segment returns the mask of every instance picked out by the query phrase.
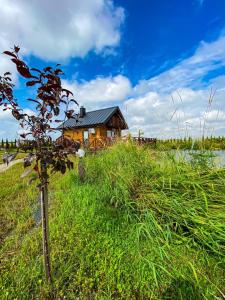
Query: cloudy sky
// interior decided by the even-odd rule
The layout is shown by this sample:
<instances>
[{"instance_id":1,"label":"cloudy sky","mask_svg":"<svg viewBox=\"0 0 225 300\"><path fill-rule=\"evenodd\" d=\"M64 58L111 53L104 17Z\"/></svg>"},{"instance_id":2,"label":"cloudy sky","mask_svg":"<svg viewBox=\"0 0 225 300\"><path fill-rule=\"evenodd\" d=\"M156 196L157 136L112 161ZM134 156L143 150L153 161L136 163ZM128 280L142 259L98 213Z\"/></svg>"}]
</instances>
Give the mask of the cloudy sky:
<instances>
[{"instance_id":1,"label":"cloudy sky","mask_svg":"<svg viewBox=\"0 0 225 300\"><path fill-rule=\"evenodd\" d=\"M186 135L201 136L204 130L206 135L224 135L225 131L225 0L219 0L106 0L0 0L0 52L8 50L15 44L21 46L21 54L30 66L39 68L60 63L66 75L63 79L64 85L73 90L76 99L89 110L119 105L125 116L132 133L136 135L140 128L147 137L177 137ZM21 78L17 76L14 66L6 56L0 55L0 74L6 71L11 71L16 85L16 95L24 109L33 110L32 105L25 99L31 97L32 90L27 91ZM15 121L0 108L0 138L16 139L18 128ZM210 106L209 104L210 95L214 95Z\"/></svg>"}]
</instances>

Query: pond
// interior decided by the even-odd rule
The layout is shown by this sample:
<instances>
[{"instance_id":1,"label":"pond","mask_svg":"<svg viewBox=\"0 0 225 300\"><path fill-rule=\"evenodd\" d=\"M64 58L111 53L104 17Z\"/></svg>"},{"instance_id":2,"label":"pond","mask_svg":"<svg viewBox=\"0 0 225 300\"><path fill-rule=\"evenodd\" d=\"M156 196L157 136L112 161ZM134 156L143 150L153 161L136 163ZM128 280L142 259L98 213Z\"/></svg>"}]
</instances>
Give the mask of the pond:
<instances>
[{"instance_id":1,"label":"pond","mask_svg":"<svg viewBox=\"0 0 225 300\"><path fill-rule=\"evenodd\" d=\"M209 153L207 154L211 155L211 160L216 166L221 167L225 167L225 150L217 150L213 151L208 151L204 153ZM181 157L186 159L187 160L191 160L194 155L196 154L200 154L202 152L198 150L180 150L175 152L177 158L181 158Z\"/></svg>"}]
</instances>

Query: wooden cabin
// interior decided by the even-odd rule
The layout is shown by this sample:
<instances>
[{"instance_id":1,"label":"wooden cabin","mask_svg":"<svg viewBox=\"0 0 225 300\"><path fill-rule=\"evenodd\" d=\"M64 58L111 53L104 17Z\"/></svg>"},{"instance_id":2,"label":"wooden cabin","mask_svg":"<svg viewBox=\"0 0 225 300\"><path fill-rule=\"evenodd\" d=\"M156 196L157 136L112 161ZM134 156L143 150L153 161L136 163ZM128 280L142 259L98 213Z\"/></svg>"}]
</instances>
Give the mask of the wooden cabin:
<instances>
[{"instance_id":1,"label":"wooden cabin","mask_svg":"<svg viewBox=\"0 0 225 300\"><path fill-rule=\"evenodd\" d=\"M121 131L128 128L127 124L118 106L111 107L92 111L86 111L85 107L80 107L80 111L79 114L74 115L74 118L69 119L57 128L61 130L63 135L73 140L78 141L83 145L92 148L101 148L108 145L113 141L121 137Z\"/></svg>"}]
</instances>

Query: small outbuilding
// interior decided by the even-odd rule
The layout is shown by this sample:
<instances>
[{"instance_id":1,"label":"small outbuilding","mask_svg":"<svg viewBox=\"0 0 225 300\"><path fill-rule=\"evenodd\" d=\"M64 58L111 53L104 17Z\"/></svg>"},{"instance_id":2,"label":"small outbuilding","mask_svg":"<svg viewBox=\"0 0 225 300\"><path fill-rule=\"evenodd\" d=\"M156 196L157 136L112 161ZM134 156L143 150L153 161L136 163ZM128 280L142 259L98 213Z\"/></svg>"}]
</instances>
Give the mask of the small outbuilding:
<instances>
[{"instance_id":1,"label":"small outbuilding","mask_svg":"<svg viewBox=\"0 0 225 300\"><path fill-rule=\"evenodd\" d=\"M79 114L74 115L74 118L69 119L59 126L58 129L62 131L62 135L80 143L91 148L102 147L108 144L112 141L116 139L121 137L121 131L129 128L122 113L118 106L101 109L92 111L88 111L82 106L80 110Z\"/></svg>"}]
</instances>

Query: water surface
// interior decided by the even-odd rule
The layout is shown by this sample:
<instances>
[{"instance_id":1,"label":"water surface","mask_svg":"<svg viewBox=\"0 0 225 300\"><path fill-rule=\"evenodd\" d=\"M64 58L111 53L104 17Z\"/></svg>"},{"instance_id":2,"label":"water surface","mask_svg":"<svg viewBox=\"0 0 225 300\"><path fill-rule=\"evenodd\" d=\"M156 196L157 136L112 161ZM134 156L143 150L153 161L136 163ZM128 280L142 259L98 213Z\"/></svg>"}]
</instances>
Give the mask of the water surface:
<instances>
[{"instance_id":1,"label":"water surface","mask_svg":"<svg viewBox=\"0 0 225 300\"><path fill-rule=\"evenodd\" d=\"M212 153L211 161L217 166L221 167L225 167L225 150L217 150L213 151L208 151L204 152L209 154L209 157ZM192 153L195 154L195 153L198 154L203 153L199 150L181 150L174 152L176 153L176 157L179 158L183 157L188 160L188 161L192 159Z\"/></svg>"}]
</instances>

